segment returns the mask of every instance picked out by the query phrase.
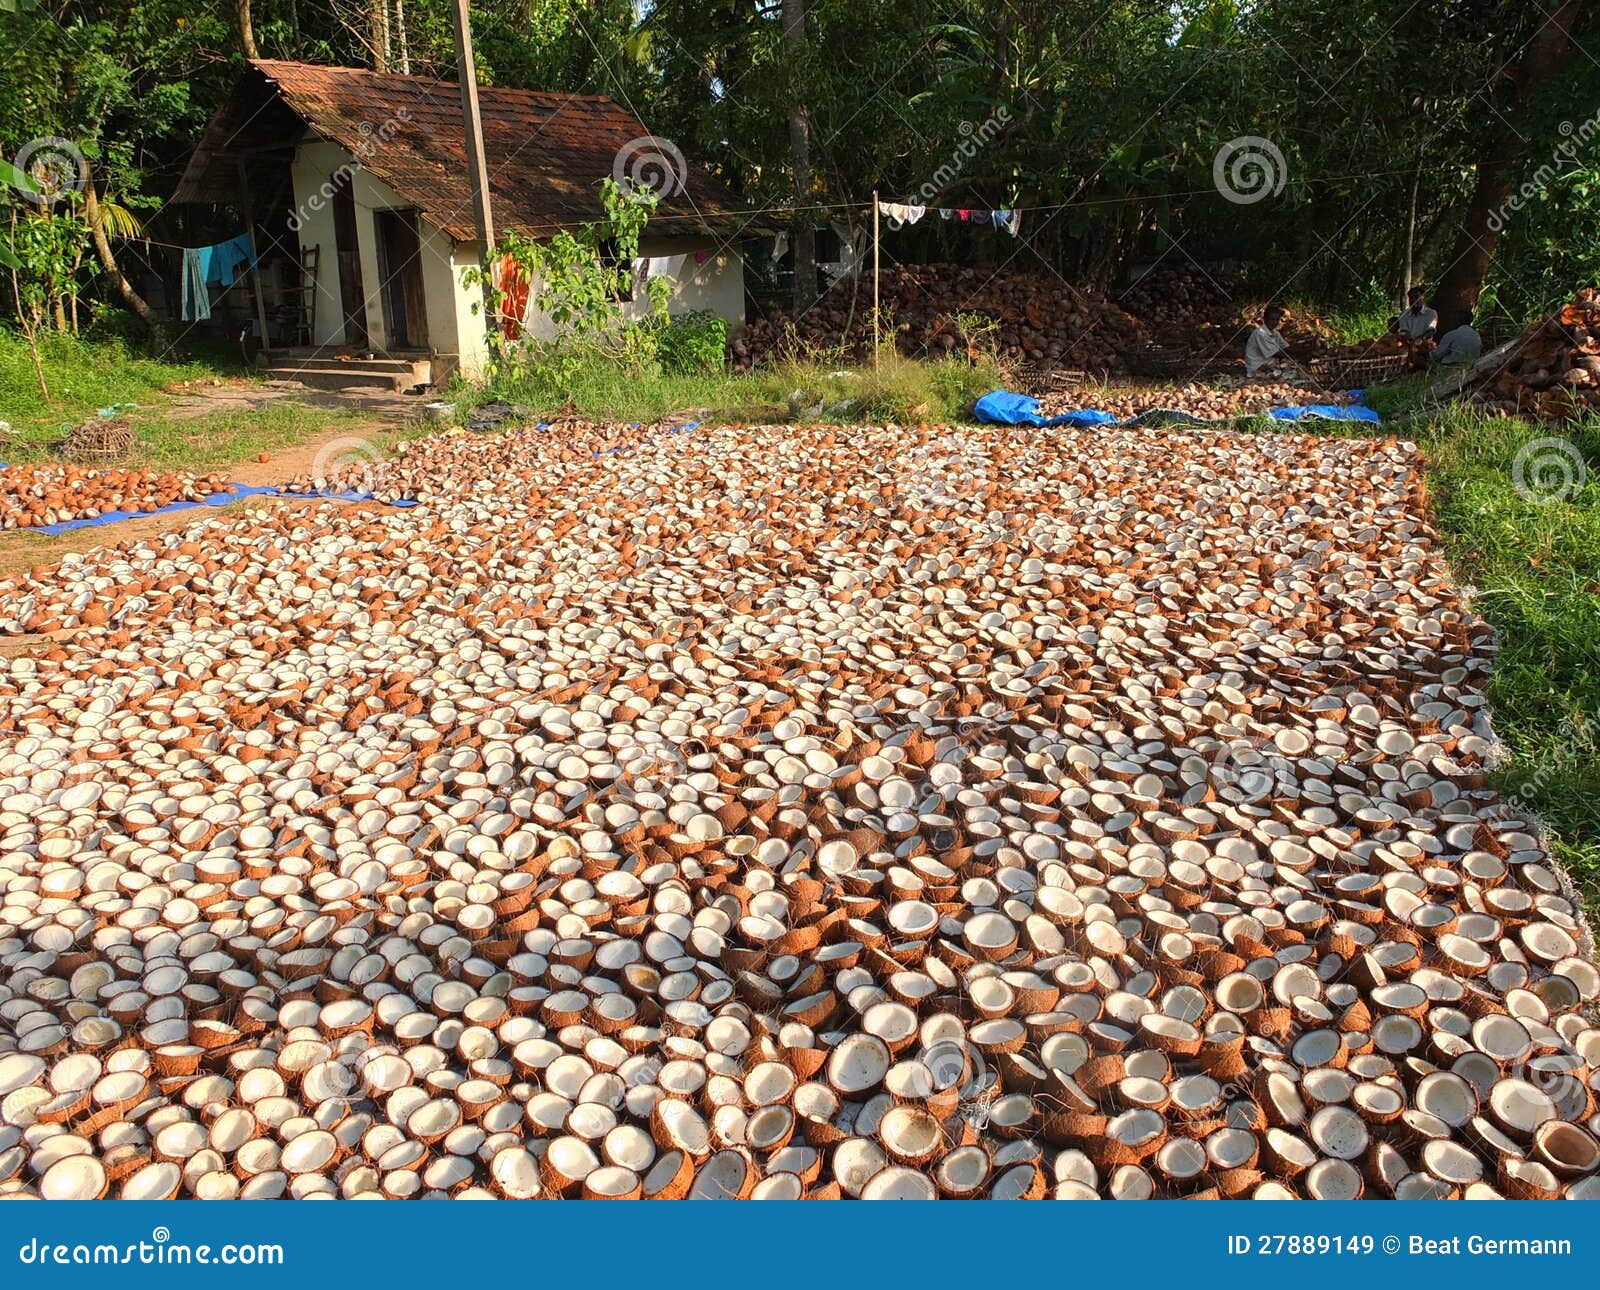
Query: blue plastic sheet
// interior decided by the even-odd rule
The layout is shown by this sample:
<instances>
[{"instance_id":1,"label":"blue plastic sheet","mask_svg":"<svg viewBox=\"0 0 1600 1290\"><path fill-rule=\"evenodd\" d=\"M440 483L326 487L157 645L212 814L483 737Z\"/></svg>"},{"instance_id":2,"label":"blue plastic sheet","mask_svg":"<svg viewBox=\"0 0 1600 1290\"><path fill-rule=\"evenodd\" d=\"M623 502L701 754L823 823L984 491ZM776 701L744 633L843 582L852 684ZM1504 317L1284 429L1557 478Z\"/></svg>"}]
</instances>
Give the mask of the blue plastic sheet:
<instances>
[{"instance_id":1,"label":"blue plastic sheet","mask_svg":"<svg viewBox=\"0 0 1600 1290\"><path fill-rule=\"evenodd\" d=\"M1182 412L1158 409L1149 409L1121 423L1112 414L1094 410L1074 410L1046 418L1037 399L1014 392L996 390L979 398L974 406L975 417L981 423L1043 427L1064 426L1089 427L1107 425L1132 425L1153 421L1174 421L1193 424L1218 424ZM1364 391L1350 391L1357 402L1348 405L1312 404L1270 410L1270 416L1276 420L1291 421L1314 418L1382 424L1378 413L1360 402Z\"/></svg>"},{"instance_id":2,"label":"blue plastic sheet","mask_svg":"<svg viewBox=\"0 0 1600 1290\"><path fill-rule=\"evenodd\" d=\"M32 528L28 531L54 536L77 529L101 526L128 520L200 508L225 506L251 496L319 497L347 501L363 501L374 500L370 492L351 490L340 492L294 493L272 486L256 486L234 483L227 489L198 500L178 501L154 510L144 511L118 511ZM418 504L413 499L400 499L387 504L399 507L410 507Z\"/></svg>"},{"instance_id":3,"label":"blue plastic sheet","mask_svg":"<svg viewBox=\"0 0 1600 1290\"><path fill-rule=\"evenodd\" d=\"M1340 421L1357 421L1381 425L1381 418L1377 412L1361 403L1347 405L1313 404L1273 409L1269 414L1274 419L1284 421L1297 421L1305 419L1322 419Z\"/></svg>"},{"instance_id":4,"label":"blue plastic sheet","mask_svg":"<svg viewBox=\"0 0 1600 1290\"><path fill-rule=\"evenodd\" d=\"M977 400L974 407L975 418L982 423L1044 427L1063 425L1088 426L1115 424L1117 419L1111 414L1092 410L1071 411L1049 418L1043 417L1038 399L1021 394L1002 390L995 390Z\"/></svg>"}]
</instances>

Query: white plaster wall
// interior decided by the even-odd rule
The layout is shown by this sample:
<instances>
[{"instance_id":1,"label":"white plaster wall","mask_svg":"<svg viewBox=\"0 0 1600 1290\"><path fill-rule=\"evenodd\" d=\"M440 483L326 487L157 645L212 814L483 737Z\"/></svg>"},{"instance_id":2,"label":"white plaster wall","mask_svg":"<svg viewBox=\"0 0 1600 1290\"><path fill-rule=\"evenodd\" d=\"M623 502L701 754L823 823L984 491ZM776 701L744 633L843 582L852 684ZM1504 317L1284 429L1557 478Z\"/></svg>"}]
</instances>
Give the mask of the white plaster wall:
<instances>
[{"instance_id":1,"label":"white plaster wall","mask_svg":"<svg viewBox=\"0 0 1600 1290\"><path fill-rule=\"evenodd\" d=\"M435 354L457 354L460 369L470 380L484 373L489 355L480 287L463 284L462 271L480 262L477 242L455 243L447 233L423 221L420 246L430 348ZM350 162L350 154L335 143L310 138L298 147L291 169L301 245L320 245L315 337L319 346L345 343L332 204L324 189L332 175ZM736 331L744 320L744 264L737 249L722 249L709 237L644 237L640 249L651 276L669 276L677 281L667 306L674 315L706 309L727 320ZM408 206L388 186L366 171L356 170L352 186L369 337L375 349L387 348L389 331L379 287L375 212ZM552 340L557 330L547 315L530 308L525 323L527 335ZM634 321L647 315L647 299L642 292L624 308L625 316ZM696 251L709 252L697 263Z\"/></svg>"},{"instance_id":2,"label":"white plaster wall","mask_svg":"<svg viewBox=\"0 0 1600 1290\"><path fill-rule=\"evenodd\" d=\"M668 301L668 312L674 316L705 309L728 321L732 332L742 328L744 321L744 268L742 256L736 248L719 249L717 242L702 238L642 238L638 260L647 262L649 277L670 277L676 282ZM537 282L530 291L530 306L524 318L526 333L535 339L553 340L558 330L548 314L532 306L539 293ZM623 316L630 321L639 321L649 315L648 297L642 288L623 307ZM695 251L707 251L706 259L696 262Z\"/></svg>"},{"instance_id":3,"label":"white plaster wall","mask_svg":"<svg viewBox=\"0 0 1600 1290\"><path fill-rule=\"evenodd\" d=\"M332 203L325 186L333 175L351 162L351 155L337 144L314 138L299 145L291 169L301 246L319 245L318 298L314 335L318 345L345 343ZM424 221L420 225L420 252L430 350L437 353L456 353L461 332L456 299L460 289L456 271L457 249L448 234ZM390 329L381 298L375 218L379 210L408 208L410 204L369 172L357 169L351 187L370 341L378 350L388 347Z\"/></svg>"},{"instance_id":4,"label":"white plaster wall","mask_svg":"<svg viewBox=\"0 0 1600 1290\"><path fill-rule=\"evenodd\" d=\"M448 297L450 311L453 316L460 370L467 379L477 379L485 373L489 357L482 285L466 286L461 279L464 270L477 267L480 262L480 242L454 243L451 271L451 285Z\"/></svg>"},{"instance_id":5,"label":"white plaster wall","mask_svg":"<svg viewBox=\"0 0 1600 1290\"><path fill-rule=\"evenodd\" d=\"M335 345L344 343L344 315L339 279L335 230L331 201L322 188L349 155L335 145L312 139L298 148L291 164L291 175L299 242L303 248L318 247L317 293L313 331L314 344Z\"/></svg>"}]
</instances>

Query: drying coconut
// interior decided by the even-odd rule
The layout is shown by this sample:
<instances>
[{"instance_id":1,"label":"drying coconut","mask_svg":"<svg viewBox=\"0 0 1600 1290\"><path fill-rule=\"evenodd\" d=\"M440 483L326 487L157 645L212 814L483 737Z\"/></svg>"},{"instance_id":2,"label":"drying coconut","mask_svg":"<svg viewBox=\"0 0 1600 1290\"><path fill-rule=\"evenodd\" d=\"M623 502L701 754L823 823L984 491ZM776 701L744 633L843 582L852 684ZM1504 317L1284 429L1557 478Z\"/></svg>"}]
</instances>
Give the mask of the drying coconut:
<instances>
[{"instance_id":1,"label":"drying coconut","mask_svg":"<svg viewBox=\"0 0 1600 1290\"><path fill-rule=\"evenodd\" d=\"M40 527L76 520L92 519L115 512L151 512L178 501L195 501L230 488L227 475L218 473L167 472L121 469L96 469L70 465L14 465L0 468L0 529Z\"/></svg>"},{"instance_id":2,"label":"drying coconut","mask_svg":"<svg viewBox=\"0 0 1600 1290\"><path fill-rule=\"evenodd\" d=\"M322 504L209 518L18 575L0 587L0 633L66 635L0 658L0 972L0 1182L16 1194L85 1197L908 1197L1585 1196L1600 1187L1591 1091L1600 1038L1587 1016L1600 992L1580 918L1536 831L1485 788L1489 630L1462 607L1431 540L1413 453L1396 442L1184 431L733 427L659 438L630 427L570 423L550 430L423 439L371 469L378 489L422 503L400 514Z\"/></svg>"}]
</instances>

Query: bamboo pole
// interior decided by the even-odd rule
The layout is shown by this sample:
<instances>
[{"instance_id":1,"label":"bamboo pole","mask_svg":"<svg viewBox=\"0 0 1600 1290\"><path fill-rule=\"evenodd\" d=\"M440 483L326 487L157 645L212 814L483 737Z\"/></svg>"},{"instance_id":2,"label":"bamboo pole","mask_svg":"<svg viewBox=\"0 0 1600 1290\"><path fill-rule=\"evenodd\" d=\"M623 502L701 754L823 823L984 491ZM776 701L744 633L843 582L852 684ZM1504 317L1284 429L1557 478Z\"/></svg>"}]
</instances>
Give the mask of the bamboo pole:
<instances>
[{"instance_id":1,"label":"bamboo pole","mask_svg":"<svg viewBox=\"0 0 1600 1290\"><path fill-rule=\"evenodd\" d=\"M880 335L879 291L879 226L880 216L878 192L876 186L873 191L873 325L874 347L874 368L879 367Z\"/></svg>"}]
</instances>

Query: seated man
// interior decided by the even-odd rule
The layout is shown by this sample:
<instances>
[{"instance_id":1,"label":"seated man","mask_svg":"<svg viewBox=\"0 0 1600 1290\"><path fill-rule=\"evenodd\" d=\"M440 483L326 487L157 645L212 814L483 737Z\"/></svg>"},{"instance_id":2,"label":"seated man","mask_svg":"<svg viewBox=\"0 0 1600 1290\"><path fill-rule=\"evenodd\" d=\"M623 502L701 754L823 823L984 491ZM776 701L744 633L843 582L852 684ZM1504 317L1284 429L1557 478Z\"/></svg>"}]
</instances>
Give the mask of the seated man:
<instances>
[{"instance_id":1,"label":"seated man","mask_svg":"<svg viewBox=\"0 0 1600 1290\"><path fill-rule=\"evenodd\" d=\"M1440 338L1439 342L1430 355L1428 360L1435 365L1468 365L1476 362L1482 353L1482 340L1471 324L1472 316L1470 311L1461 310L1456 317L1456 326Z\"/></svg>"},{"instance_id":2,"label":"seated man","mask_svg":"<svg viewBox=\"0 0 1600 1290\"><path fill-rule=\"evenodd\" d=\"M1401 338L1411 343L1433 339L1437 331L1438 316L1436 311L1426 306L1424 289L1420 286L1412 288L1408 294L1408 307L1396 319L1393 328Z\"/></svg>"},{"instance_id":3,"label":"seated man","mask_svg":"<svg viewBox=\"0 0 1600 1290\"><path fill-rule=\"evenodd\" d=\"M1278 328L1285 315L1281 307L1273 303L1264 310L1263 324L1254 329L1246 344L1244 359L1246 378L1253 379L1276 375L1283 367L1282 359L1288 355L1288 344Z\"/></svg>"}]
</instances>

